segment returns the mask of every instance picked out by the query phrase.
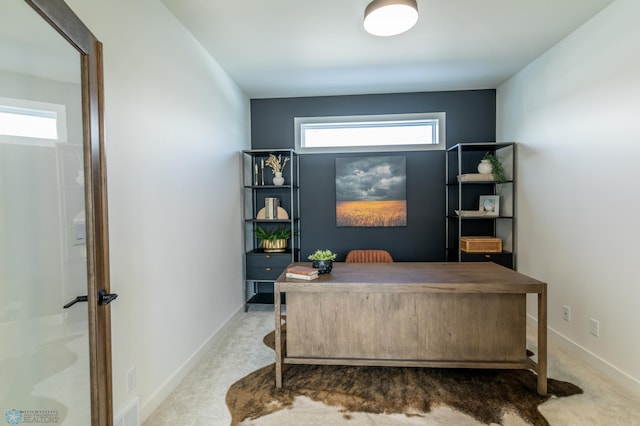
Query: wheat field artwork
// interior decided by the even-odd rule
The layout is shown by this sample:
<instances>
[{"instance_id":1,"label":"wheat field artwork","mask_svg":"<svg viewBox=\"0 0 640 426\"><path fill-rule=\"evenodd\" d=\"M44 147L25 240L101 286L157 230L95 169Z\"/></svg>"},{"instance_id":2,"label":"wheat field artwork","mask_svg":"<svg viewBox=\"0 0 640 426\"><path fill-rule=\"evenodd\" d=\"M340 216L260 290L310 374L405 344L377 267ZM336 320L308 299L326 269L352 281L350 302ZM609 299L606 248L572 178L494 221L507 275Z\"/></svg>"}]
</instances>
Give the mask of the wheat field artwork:
<instances>
[{"instance_id":1,"label":"wheat field artwork","mask_svg":"<svg viewBox=\"0 0 640 426\"><path fill-rule=\"evenodd\" d=\"M406 178L406 156L372 156L368 157L336 157L336 224L340 227L398 227L407 225Z\"/></svg>"}]
</instances>

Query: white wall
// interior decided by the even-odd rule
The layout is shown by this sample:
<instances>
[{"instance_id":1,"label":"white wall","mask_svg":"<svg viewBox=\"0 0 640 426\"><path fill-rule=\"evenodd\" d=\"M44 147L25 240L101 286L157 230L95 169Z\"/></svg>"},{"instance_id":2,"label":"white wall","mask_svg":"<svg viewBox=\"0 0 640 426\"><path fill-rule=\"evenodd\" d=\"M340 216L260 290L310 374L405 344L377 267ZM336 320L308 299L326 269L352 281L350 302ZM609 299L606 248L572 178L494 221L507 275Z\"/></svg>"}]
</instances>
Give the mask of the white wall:
<instances>
[{"instance_id":1,"label":"white wall","mask_svg":"<svg viewBox=\"0 0 640 426\"><path fill-rule=\"evenodd\" d=\"M117 417L136 396L140 396L142 420L147 417L216 338L242 306L242 254L239 150L249 148L249 99L158 0L67 0L69 4L104 45L105 104L112 290L120 295L112 305L114 411ZM127 391L127 371L133 367L137 369L137 387L131 392Z\"/></svg>"},{"instance_id":2,"label":"white wall","mask_svg":"<svg viewBox=\"0 0 640 426\"><path fill-rule=\"evenodd\" d=\"M637 22L640 11L638 0L618 0L497 89L497 140L514 140L520 143L518 167L518 271L549 283L549 335L634 391L640 394L640 331L640 285L639 254L640 228L637 223L640 206L640 141L638 137L638 122L640 115L640 27ZM597 319L600 324L600 337L589 335L589 318ZM571 307L571 322L562 319L562 305ZM535 316L534 303L529 309Z\"/></svg>"}]
</instances>

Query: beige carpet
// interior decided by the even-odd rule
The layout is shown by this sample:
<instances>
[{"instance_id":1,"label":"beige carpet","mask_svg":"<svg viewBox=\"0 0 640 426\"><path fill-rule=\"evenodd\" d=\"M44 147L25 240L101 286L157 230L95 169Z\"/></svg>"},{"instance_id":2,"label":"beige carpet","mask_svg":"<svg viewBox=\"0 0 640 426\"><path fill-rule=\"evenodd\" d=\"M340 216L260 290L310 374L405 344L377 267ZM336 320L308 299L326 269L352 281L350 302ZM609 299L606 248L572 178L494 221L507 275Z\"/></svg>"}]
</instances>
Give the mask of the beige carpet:
<instances>
[{"instance_id":1,"label":"beige carpet","mask_svg":"<svg viewBox=\"0 0 640 426\"><path fill-rule=\"evenodd\" d=\"M274 362L273 351L262 343L262 338L274 328L272 307L262 311L253 307L232 329L217 348L211 351L162 404L144 422L145 426L174 426L178 424L190 426L227 426L231 424L231 416L226 406L225 397L232 384L249 374ZM640 426L640 396L630 394L580 360L568 354L550 340L549 345L549 376L558 380L570 382L583 389L584 393L564 398L551 398L537 408L552 426ZM408 417L403 415L360 413L350 413L350 419L346 419L340 408L325 405L304 397L295 398L291 407L254 420L245 421L242 425L270 426L313 426L317 425L356 426L382 425L386 426L403 425L483 425L476 419L445 406L435 407L424 417ZM516 413L506 413L501 421L504 426L518 426L527 425ZM535 352L535 338L527 346Z\"/></svg>"}]
</instances>

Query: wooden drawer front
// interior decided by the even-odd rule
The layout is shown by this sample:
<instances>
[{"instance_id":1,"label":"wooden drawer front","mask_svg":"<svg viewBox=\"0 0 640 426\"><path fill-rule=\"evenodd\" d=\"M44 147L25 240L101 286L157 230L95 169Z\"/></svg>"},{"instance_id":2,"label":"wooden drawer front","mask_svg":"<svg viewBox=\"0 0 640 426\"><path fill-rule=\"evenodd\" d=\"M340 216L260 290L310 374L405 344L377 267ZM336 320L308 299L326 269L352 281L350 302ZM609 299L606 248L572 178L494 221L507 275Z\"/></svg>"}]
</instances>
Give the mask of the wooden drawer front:
<instances>
[{"instance_id":1,"label":"wooden drawer front","mask_svg":"<svg viewBox=\"0 0 640 426\"><path fill-rule=\"evenodd\" d=\"M271 281L276 279L291 262L291 254L278 254L256 253L252 253L246 255L246 278L250 280L264 280Z\"/></svg>"},{"instance_id":2,"label":"wooden drawer front","mask_svg":"<svg viewBox=\"0 0 640 426\"><path fill-rule=\"evenodd\" d=\"M513 255L510 253L494 253L474 254L464 253L464 251L461 255L461 260L464 262L483 262L481 261L493 262L512 269L513 267Z\"/></svg>"}]
</instances>

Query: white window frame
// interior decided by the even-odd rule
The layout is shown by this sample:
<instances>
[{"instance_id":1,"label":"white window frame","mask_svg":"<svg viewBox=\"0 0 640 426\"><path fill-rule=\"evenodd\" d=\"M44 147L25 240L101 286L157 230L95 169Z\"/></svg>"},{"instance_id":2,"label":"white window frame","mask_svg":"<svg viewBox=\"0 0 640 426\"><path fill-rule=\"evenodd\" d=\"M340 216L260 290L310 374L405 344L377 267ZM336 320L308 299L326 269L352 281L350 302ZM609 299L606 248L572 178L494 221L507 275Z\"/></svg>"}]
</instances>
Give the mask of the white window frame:
<instances>
[{"instance_id":1,"label":"white window frame","mask_svg":"<svg viewBox=\"0 0 640 426\"><path fill-rule=\"evenodd\" d=\"M66 116L66 105L29 100L0 97L0 112L17 113L26 115L55 117L56 123L56 138L44 138L24 136L8 135L0 133L0 143L50 147L54 147L56 143L65 143L69 140L67 139Z\"/></svg>"},{"instance_id":2,"label":"white window frame","mask_svg":"<svg viewBox=\"0 0 640 426\"><path fill-rule=\"evenodd\" d=\"M294 117L295 137L295 150L301 154L326 153L375 152L406 151L446 150L445 130L446 126L444 112L430 113L395 114L373 115L339 116L313 117ZM422 123L429 125L434 124L433 133L434 143L414 143L410 144L394 143L382 145L357 145L343 146L309 147L305 146L305 130L315 130L325 126L329 129L336 128L363 129L368 130L374 127L382 127L391 128L419 124Z\"/></svg>"}]
</instances>

